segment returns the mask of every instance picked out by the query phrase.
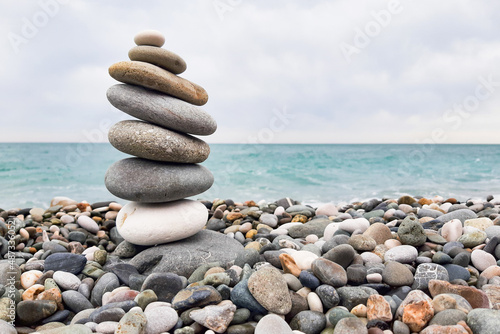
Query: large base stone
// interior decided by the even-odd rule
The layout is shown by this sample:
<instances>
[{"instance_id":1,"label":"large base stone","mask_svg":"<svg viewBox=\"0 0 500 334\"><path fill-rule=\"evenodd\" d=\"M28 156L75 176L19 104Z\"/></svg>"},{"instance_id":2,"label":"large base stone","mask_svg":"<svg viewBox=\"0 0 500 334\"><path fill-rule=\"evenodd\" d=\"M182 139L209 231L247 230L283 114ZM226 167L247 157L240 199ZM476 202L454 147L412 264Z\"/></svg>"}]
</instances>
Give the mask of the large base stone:
<instances>
[{"instance_id":1,"label":"large base stone","mask_svg":"<svg viewBox=\"0 0 500 334\"><path fill-rule=\"evenodd\" d=\"M170 243L146 249L131 259L129 263L138 269L138 271L144 274L149 274L155 272L171 272L182 276L189 277L198 266L205 263L215 262L219 262L221 266L226 266L230 264L235 260L237 253L243 249L243 246L237 241L220 233L208 230L202 230L193 236L185 239Z\"/></svg>"}]
</instances>

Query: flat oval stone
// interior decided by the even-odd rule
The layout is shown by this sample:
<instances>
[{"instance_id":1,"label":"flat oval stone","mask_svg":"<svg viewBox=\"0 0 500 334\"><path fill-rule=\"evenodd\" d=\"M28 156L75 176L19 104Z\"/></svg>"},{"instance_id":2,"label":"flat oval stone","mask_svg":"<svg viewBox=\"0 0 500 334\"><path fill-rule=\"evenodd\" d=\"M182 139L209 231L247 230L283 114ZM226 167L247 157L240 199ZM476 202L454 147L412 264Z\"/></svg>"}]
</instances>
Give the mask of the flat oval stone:
<instances>
[{"instance_id":1,"label":"flat oval stone","mask_svg":"<svg viewBox=\"0 0 500 334\"><path fill-rule=\"evenodd\" d=\"M78 292L73 290L67 290L69 291L64 291L62 294L62 298L64 302L65 305L72 311L76 313L80 312L87 309L91 309L94 308L90 301L89 302L85 296Z\"/></svg>"},{"instance_id":2,"label":"flat oval stone","mask_svg":"<svg viewBox=\"0 0 500 334\"><path fill-rule=\"evenodd\" d=\"M152 64L160 67L174 74L181 74L186 70L187 66L185 61L181 57L174 53L165 49L157 47L144 45L139 45L131 49L128 54L130 60L135 61L140 61Z\"/></svg>"},{"instance_id":3,"label":"flat oval stone","mask_svg":"<svg viewBox=\"0 0 500 334\"><path fill-rule=\"evenodd\" d=\"M153 273L147 277L142 286L141 291L149 290L153 290L157 296L158 301L166 302L170 303L174 297L183 287L182 279L177 275L173 273Z\"/></svg>"},{"instance_id":4,"label":"flat oval stone","mask_svg":"<svg viewBox=\"0 0 500 334\"><path fill-rule=\"evenodd\" d=\"M158 91L178 98L195 105L204 105L208 100L208 94L202 87L183 78L169 72L157 66L148 63L135 61L123 61L111 65L109 69L109 74L116 80L121 82L140 86Z\"/></svg>"},{"instance_id":5,"label":"flat oval stone","mask_svg":"<svg viewBox=\"0 0 500 334\"><path fill-rule=\"evenodd\" d=\"M200 108L179 99L151 90L138 86L118 84L109 88L107 92L107 98L112 105L122 111L132 116L166 128L185 133L197 135L210 135L216 131L217 125L214 119L206 112Z\"/></svg>"},{"instance_id":6,"label":"flat oval stone","mask_svg":"<svg viewBox=\"0 0 500 334\"><path fill-rule=\"evenodd\" d=\"M203 141L190 135L180 133L152 124L141 121L127 120L114 124L110 129L108 133L109 142L117 149L122 152L142 158L158 161L185 163L198 163L202 162L208 158L210 151L209 145Z\"/></svg>"},{"instance_id":7,"label":"flat oval stone","mask_svg":"<svg viewBox=\"0 0 500 334\"><path fill-rule=\"evenodd\" d=\"M153 272L171 272L182 276L189 277L201 265L206 263L217 262L224 268L232 264L237 254L243 247L239 242L220 233L208 230L202 230L192 236L175 242L147 248L135 256L129 263L138 269L137 270L145 275L148 275ZM132 283L132 276L130 280Z\"/></svg>"},{"instance_id":8,"label":"flat oval stone","mask_svg":"<svg viewBox=\"0 0 500 334\"><path fill-rule=\"evenodd\" d=\"M195 234L205 226L208 216L207 208L201 202L184 199L171 202L150 204L131 202L125 205L120 211L116 220L117 228L121 236L127 241L133 244L140 245L153 245L166 243L186 238Z\"/></svg>"},{"instance_id":9,"label":"flat oval stone","mask_svg":"<svg viewBox=\"0 0 500 334\"><path fill-rule=\"evenodd\" d=\"M56 302L48 300L30 300L28 301L22 301L18 304L16 309L18 318L23 322L27 324L33 324L51 315L57 311L57 306Z\"/></svg>"},{"instance_id":10,"label":"flat oval stone","mask_svg":"<svg viewBox=\"0 0 500 334\"><path fill-rule=\"evenodd\" d=\"M107 171L105 177L105 185L110 192L118 197L132 201L148 203L153 203L173 201L202 193L210 188L214 181L212 173L203 166L194 164L178 164L174 163L158 162L137 158L127 158L114 163Z\"/></svg>"},{"instance_id":11,"label":"flat oval stone","mask_svg":"<svg viewBox=\"0 0 500 334\"><path fill-rule=\"evenodd\" d=\"M134 40L134 41L137 45L148 45L157 47L161 47L165 44L165 39L164 35L160 32L156 30L143 30L135 35Z\"/></svg>"},{"instance_id":12,"label":"flat oval stone","mask_svg":"<svg viewBox=\"0 0 500 334\"><path fill-rule=\"evenodd\" d=\"M69 253L56 253L48 256L45 260L44 264L44 268L45 272L50 270L57 271L65 271L77 275L82 271L87 261L86 257L82 255Z\"/></svg>"},{"instance_id":13,"label":"flat oval stone","mask_svg":"<svg viewBox=\"0 0 500 334\"><path fill-rule=\"evenodd\" d=\"M253 297L265 308L270 312L284 315L291 311L292 304L287 283L279 271L279 270L273 267L265 267L251 275L248 281L248 288Z\"/></svg>"}]
</instances>

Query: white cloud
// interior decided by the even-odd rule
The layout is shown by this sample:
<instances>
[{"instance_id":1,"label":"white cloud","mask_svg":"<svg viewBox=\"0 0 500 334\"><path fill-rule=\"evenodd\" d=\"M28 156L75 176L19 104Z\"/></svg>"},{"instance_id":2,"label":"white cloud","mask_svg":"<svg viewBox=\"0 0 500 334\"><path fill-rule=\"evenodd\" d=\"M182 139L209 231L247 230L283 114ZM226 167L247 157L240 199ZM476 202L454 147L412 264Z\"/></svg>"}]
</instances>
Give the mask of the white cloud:
<instances>
[{"instance_id":1,"label":"white cloud","mask_svg":"<svg viewBox=\"0 0 500 334\"><path fill-rule=\"evenodd\" d=\"M211 1L176 2L172 1L151 2L146 5L137 1L101 2L73 0L59 8L58 13L15 53L7 37L9 32L22 33L24 18L30 19L42 10L39 3L8 0L0 4L0 47L6 51L0 54L0 96L2 100L3 122L23 125L9 128L0 134L0 141L78 141L84 138L81 132L96 129L104 118L113 122L128 116L113 111L105 97L106 88L115 83L107 74L107 68L115 62L127 59L128 50L132 47L134 34L143 29L154 28L166 34L166 48L181 55L188 62L188 70L182 76L205 87L210 95L209 103L203 108L215 117L219 125L217 134L207 138L208 142L243 142L268 127L273 109L286 107L298 116L284 131L273 134L273 142L414 142L426 137L431 127L445 127L449 142L500 142L500 137L495 135L499 120L496 112L500 102L500 88L456 129L441 119L447 109L474 93L479 77L492 75L500 81L500 72L496 70L500 57L500 40L497 35L500 24L500 4L471 2L473 0L402 2L403 11L391 17L391 22L347 63L338 47L341 42L352 43L357 29L364 29L374 18L372 13L387 9L387 2L367 0L354 3L349 1L279 2L252 1L230 2L232 9L224 13L222 21ZM489 121L476 125L477 119Z\"/></svg>"}]
</instances>

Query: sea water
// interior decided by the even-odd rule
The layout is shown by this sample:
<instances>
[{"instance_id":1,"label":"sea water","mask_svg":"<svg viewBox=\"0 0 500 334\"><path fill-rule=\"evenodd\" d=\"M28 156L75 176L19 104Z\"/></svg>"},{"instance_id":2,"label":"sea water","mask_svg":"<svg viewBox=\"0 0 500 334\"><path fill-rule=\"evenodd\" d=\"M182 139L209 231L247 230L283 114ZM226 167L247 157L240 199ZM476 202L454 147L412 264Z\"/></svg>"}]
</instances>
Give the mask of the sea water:
<instances>
[{"instance_id":1,"label":"sea water","mask_svg":"<svg viewBox=\"0 0 500 334\"><path fill-rule=\"evenodd\" d=\"M429 197L437 195L465 200L469 198L484 198L490 194L500 194L500 145L458 145L338 144L279 144L273 145L233 144L211 144L211 156L202 164L214 173L215 182L211 189L192 198L211 200L218 198L230 198L236 201L255 200L274 201L283 197L290 197L296 200L313 205L327 202L342 203L373 198L396 198L404 194ZM48 207L51 198L58 196L67 196L76 200L92 202L117 199L121 204L125 202L109 193L104 185L104 176L107 169L112 163L127 156L106 143L99 144L83 143L0 143L0 208Z\"/></svg>"}]
</instances>

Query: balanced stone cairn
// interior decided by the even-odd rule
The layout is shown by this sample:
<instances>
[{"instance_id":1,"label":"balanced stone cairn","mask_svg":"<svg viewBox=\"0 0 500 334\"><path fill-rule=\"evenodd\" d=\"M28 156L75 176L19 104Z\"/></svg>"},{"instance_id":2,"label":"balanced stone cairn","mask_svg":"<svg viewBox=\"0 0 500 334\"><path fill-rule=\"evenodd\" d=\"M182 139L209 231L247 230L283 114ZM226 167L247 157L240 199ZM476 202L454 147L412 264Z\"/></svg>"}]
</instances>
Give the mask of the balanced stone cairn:
<instances>
[{"instance_id":1,"label":"balanced stone cairn","mask_svg":"<svg viewBox=\"0 0 500 334\"><path fill-rule=\"evenodd\" d=\"M206 91L198 85L177 75L186 70L186 63L181 57L162 48L166 38L160 33L149 29L138 34L133 38L137 45L129 51L130 61L123 61L112 65L109 69L110 76L123 83L110 87L107 92L107 98L114 107L141 120L129 120L118 122L111 127L108 135L110 143L117 149L134 157L121 160L113 164L105 174L105 184L108 190L116 196L131 201L120 210L116 220L117 228L122 237L129 242L138 245L154 245L183 239L195 234L205 226L208 216L208 210L202 203L184 198L202 193L212 186L214 179L210 171L197 163L201 163L208 158L210 151L208 144L192 135L209 135L215 132L217 126L215 121L208 113L197 107L206 104L208 97Z\"/></svg>"}]
</instances>

